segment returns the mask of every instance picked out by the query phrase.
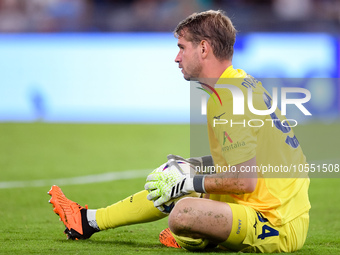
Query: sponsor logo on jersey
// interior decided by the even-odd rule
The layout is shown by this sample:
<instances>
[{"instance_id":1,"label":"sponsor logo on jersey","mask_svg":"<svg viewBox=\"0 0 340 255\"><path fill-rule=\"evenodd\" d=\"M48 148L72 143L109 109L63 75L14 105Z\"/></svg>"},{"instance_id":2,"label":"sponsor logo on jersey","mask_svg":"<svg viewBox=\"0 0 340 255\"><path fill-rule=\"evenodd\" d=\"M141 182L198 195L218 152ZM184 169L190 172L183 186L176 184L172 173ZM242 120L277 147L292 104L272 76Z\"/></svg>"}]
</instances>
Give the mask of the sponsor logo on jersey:
<instances>
[{"instance_id":1,"label":"sponsor logo on jersey","mask_svg":"<svg viewBox=\"0 0 340 255\"><path fill-rule=\"evenodd\" d=\"M244 141L240 142L241 141L236 141L238 142L233 143L230 145L222 147L222 150L223 152L233 150L238 148L241 147L245 146L247 144Z\"/></svg>"},{"instance_id":2,"label":"sponsor logo on jersey","mask_svg":"<svg viewBox=\"0 0 340 255\"><path fill-rule=\"evenodd\" d=\"M231 138L227 132L225 130L223 134L224 136L223 146L224 145L225 145L227 139L230 143L234 143L233 142Z\"/></svg>"}]
</instances>

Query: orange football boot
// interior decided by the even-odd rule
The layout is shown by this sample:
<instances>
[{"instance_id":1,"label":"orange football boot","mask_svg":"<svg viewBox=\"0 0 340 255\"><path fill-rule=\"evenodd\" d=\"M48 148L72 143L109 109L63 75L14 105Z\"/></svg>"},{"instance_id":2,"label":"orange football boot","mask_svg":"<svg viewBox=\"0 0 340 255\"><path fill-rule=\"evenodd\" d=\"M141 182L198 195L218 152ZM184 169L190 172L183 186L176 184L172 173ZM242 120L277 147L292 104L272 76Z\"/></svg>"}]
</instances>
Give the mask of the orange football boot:
<instances>
[{"instance_id":1,"label":"orange football boot","mask_svg":"<svg viewBox=\"0 0 340 255\"><path fill-rule=\"evenodd\" d=\"M168 247L177 248L181 248L181 247L176 241L171 232L169 228L165 228L159 235L159 241L164 245Z\"/></svg>"},{"instance_id":2,"label":"orange football boot","mask_svg":"<svg viewBox=\"0 0 340 255\"><path fill-rule=\"evenodd\" d=\"M54 207L53 211L58 215L59 215L60 219L64 224L66 228L64 232L68 237L68 239L88 239L94 233L99 231L89 226L87 218L86 212L88 208L86 204L85 208L81 206L77 203L72 201L65 197L65 196L59 187L55 185L53 185L48 193L52 197L49 201Z\"/></svg>"}]
</instances>

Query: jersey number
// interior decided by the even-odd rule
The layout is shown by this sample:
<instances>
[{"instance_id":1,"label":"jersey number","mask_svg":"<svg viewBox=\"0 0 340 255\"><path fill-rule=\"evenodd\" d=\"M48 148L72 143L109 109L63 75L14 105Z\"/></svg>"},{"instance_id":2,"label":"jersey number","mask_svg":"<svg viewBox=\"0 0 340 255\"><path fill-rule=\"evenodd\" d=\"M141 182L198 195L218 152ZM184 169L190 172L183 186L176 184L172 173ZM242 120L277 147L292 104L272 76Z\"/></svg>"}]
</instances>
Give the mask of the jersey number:
<instances>
[{"instance_id":1,"label":"jersey number","mask_svg":"<svg viewBox=\"0 0 340 255\"><path fill-rule=\"evenodd\" d=\"M280 120L275 113L276 112L274 112L270 114L270 118L271 117L276 128L280 130L281 132L286 133L290 132L291 130L290 126L283 126ZM293 136L295 137L289 137L291 136L287 135L285 142L290 146L293 148L297 148L299 146L299 142L297 139L295 135ZM272 108L271 107L272 100L270 96L266 93L263 94L264 100L264 101L268 109Z\"/></svg>"},{"instance_id":2,"label":"jersey number","mask_svg":"<svg viewBox=\"0 0 340 255\"><path fill-rule=\"evenodd\" d=\"M262 232L259 236L258 234L258 239L262 239L262 240L266 238L267 237L275 236L279 236L279 231L266 225L263 225L262 228ZM268 220L264 218L258 213L257 214L258 218L260 222L268 222Z\"/></svg>"}]
</instances>

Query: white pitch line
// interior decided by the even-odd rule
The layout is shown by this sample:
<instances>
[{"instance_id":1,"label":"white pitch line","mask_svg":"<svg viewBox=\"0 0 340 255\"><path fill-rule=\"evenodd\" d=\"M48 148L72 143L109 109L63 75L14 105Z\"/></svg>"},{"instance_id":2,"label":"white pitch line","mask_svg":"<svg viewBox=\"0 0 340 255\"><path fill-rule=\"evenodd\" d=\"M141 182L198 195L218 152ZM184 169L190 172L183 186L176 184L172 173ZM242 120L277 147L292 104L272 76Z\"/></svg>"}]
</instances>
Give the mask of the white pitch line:
<instances>
[{"instance_id":1,"label":"white pitch line","mask_svg":"<svg viewBox=\"0 0 340 255\"><path fill-rule=\"evenodd\" d=\"M0 182L0 189L20 188L29 187L41 187L55 185L70 185L83 184L96 183L107 182L116 180L131 179L145 177L153 170L149 169L145 169L143 170L131 170L119 172L112 172L99 174L67 178L53 179L40 180L22 181L14 181ZM320 164L327 163L340 164L340 159L338 158L336 159L320 160L312 161L308 163Z\"/></svg>"},{"instance_id":2,"label":"white pitch line","mask_svg":"<svg viewBox=\"0 0 340 255\"><path fill-rule=\"evenodd\" d=\"M153 170L147 169L149 170L131 170L119 172L112 172L99 174L67 178L53 179L38 180L24 181L14 181L0 182L0 189L20 188L29 187L41 187L55 185L70 185L81 184L98 183L112 181L116 180L131 179L145 177Z\"/></svg>"}]
</instances>

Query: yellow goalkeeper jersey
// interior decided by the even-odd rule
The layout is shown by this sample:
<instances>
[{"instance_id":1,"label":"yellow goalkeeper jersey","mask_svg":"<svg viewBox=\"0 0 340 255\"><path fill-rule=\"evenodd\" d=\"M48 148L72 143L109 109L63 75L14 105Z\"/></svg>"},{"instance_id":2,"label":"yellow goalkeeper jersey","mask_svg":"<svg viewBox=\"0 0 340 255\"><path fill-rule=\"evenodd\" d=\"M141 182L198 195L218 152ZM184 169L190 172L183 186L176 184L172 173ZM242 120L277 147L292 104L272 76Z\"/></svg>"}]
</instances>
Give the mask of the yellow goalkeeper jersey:
<instances>
[{"instance_id":1,"label":"yellow goalkeeper jersey","mask_svg":"<svg viewBox=\"0 0 340 255\"><path fill-rule=\"evenodd\" d=\"M252 88L253 107L258 110L267 110L271 109L273 99L267 91L263 88L262 84L241 70L230 66L224 72L216 84L228 84L234 86L242 91L244 96L244 114L233 115L233 95L229 89L216 87L215 92L209 99L207 105L207 111L208 133L211 153L217 170L224 166L232 166L246 161L256 156L257 169L243 169L243 171L257 171L258 181L254 192L241 195L219 195L211 194L210 199L228 202L233 202L251 207L260 212L275 226L282 225L294 219L310 209L310 204L308 196L309 178L305 173L298 171L303 169L306 163L306 159L289 123L278 108L272 114L264 115L253 114L248 108L248 88Z\"/></svg>"}]
</instances>

